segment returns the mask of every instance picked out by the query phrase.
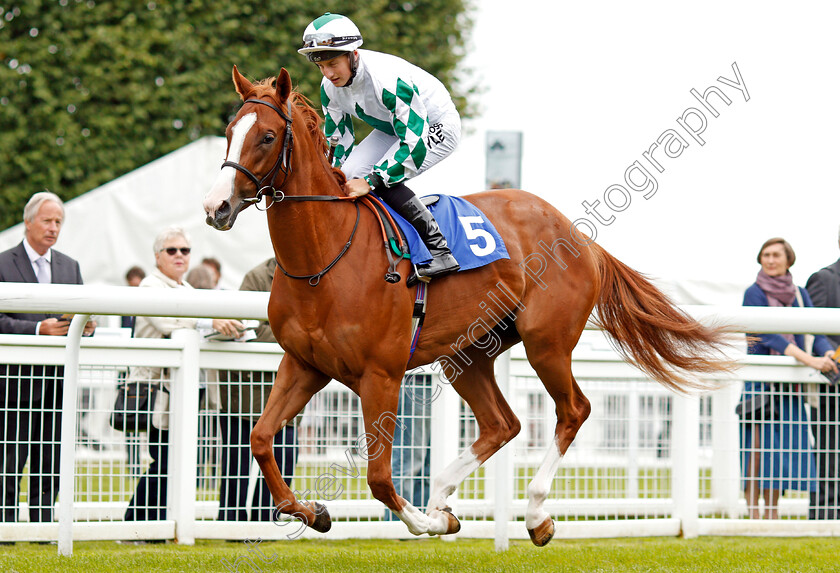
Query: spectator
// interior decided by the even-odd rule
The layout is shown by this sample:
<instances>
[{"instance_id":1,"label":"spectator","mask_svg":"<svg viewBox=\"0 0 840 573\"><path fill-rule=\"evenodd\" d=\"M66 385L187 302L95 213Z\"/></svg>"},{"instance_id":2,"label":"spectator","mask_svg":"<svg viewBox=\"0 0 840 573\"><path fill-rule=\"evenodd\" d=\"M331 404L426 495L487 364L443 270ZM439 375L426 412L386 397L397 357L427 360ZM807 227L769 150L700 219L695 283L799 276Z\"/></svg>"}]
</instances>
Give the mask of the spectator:
<instances>
[{"instance_id":1,"label":"spectator","mask_svg":"<svg viewBox=\"0 0 840 573\"><path fill-rule=\"evenodd\" d=\"M199 471L205 470L208 480L215 483L216 455L217 451L213 442L216 425L216 408L218 400L211 404L206 402L209 395L217 396L217 392L204 392L209 384L217 384L217 371L202 368L199 375L200 387L203 398L200 409L198 435L199 436L198 463ZM191 269L187 274L185 279L194 289L210 290L214 289L214 281L217 280L212 268L203 264ZM204 339L217 333L212 329L199 329L199 333ZM203 477L199 476L199 487Z\"/></svg>"},{"instance_id":2,"label":"spectator","mask_svg":"<svg viewBox=\"0 0 840 573\"><path fill-rule=\"evenodd\" d=\"M811 424L815 440L818 480L817 492L812 492L809 517L813 519L840 519L840 426L840 385L822 384L819 391L818 407L812 409ZM834 263L812 274L805 286L815 307L840 308L840 259ZM828 341L835 350L840 344L840 335L827 336Z\"/></svg>"},{"instance_id":3,"label":"spectator","mask_svg":"<svg viewBox=\"0 0 840 573\"><path fill-rule=\"evenodd\" d=\"M206 402L209 395L214 393L206 393L208 383L215 384L217 371L202 368L199 375L200 389L203 398L200 408L198 434L199 443L198 452L198 464L199 472L204 470L213 482L215 478L214 472L216 467L215 460L216 449L213 443L213 436L216 425L216 417L215 404L210 404ZM191 269L186 275L185 281L195 289L209 290L214 288L214 275L212 269L203 264ZM198 329L201 336L205 338L215 333L213 329ZM202 476L199 476L199 487L201 487Z\"/></svg>"},{"instance_id":4,"label":"spectator","mask_svg":"<svg viewBox=\"0 0 840 573\"><path fill-rule=\"evenodd\" d=\"M140 266L132 266L126 273L125 278L127 285L133 287L137 287L146 276L145 272ZM121 316L121 327L126 328L134 328L135 316Z\"/></svg>"},{"instance_id":5,"label":"spectator","mask_svg":"<svg viewBox=\"0 0 840 573\"><path fill-rule=\"evenodd\" d=\"M215 274L213 273L212 268L205 265L201 265L190 270L186 276L186 280L194 289L213 289L218 281Z\"/></svg>"},{"instance_id":6,"label":"spectator","mask_svg":"<svg viewBox=\"0 0 840 573\"><path fill-rule=\"evenodd\" d=\"M126 452L128 466L130 475L133 477L139 476L140 470L140 449L139 432L126 430L125 434ZM126 286L138 287L146 275L145 271L140 267L135 265L128 269L125 276ZM121 316L121 328L129 328L133 331L136 318L135 316ZM125 383L125 372L121 371L118 377L119 384Z\"/></svg>"},{"instance_id":7,"label":"spectator","mask_svg":"<svg viewBox=\"0 0 840 573\"><path fill-rule=\"evenodd\" d=\"M430 493L430 458L432 386L431 376L427 374L407 375L402 382L398 411L398 420L395 430L392 457L392 479L397 494L407 500L415 507L423 511ZM397 516L389 509L386 509L386 520L398 520Z\"/></svg>"},{"instance_id":8,"label":"spectator","mask_svg":"<svg viewBox=\"0 0 840 573\"><path fill-rule=\"evenodd\" d=\"M202 265L210 271L212 278L212 289L218 289L221 277L221 263L215 258L211 257L207 257L201 260Z\"/></svg>"},{"instance_id":9,"label":"spectator","mask_svg":"<svg viewBox=\"0 0 840 573\"><path fill-rule=\"evenodd\" d=\"M271 494L264 479L260 478L257 482L251 502L250 517L247 511L249 475L253 464L249 441L250 433L263 410L274 382L276 371L220 371L221 414L222 462L219 520L238 521L271 521L273 509ZM287 424L274 438L274 456L285 482L291 486L297 456L296 433L297 420ZM277 266L274 258L270 258L245 274L240 290L270 292L273 278ZM262 321L256 329L256 336L251 342L277 342L267 321Z\"/></svg>"},{"instance_id":10,"label":"spectator","mask_svg":"<svg viewBox=\"0 0 840 573\"><path fill-rule=\"evenodd\" d=\"M746 382L740 405L742 466L745 483L745 495L750 518L759 518L759 495L764 494L764 519L778 519L778 500L781 492L790 489L809 491L816 491L815 459L809 443L809 435L803 395L795 384ZM756 282L745 291L743 306L812 306L808 292L794 285L789 268L796 262L793 248L782 238L773 238L763 243L757 258L761 267ZM750 334L759 340L748 344L748 354L792 356L805 365L826 372L837 372L837 366L830 357L833 350L824 336L815 336L814 348L820 356L812 356L804 351L804 336L800 334Z\"/></svg>"},{"instance_id":11,"label":"spectator","mask_svg":"<svg viewBox=\"0 0 840 573\"><path fill-rule=\"evenodd\" d=\"M126 272L125 278L127 285L134 287L139 286L140 282L145 278L146 274L142 268L138 266L133 266Z\"/></svg>"},{"instance_id":12,"label":"spectator","mask_svg":"<svg viewBox=\"0 0 840 573\"><path fill-rule=\"evenodd\" d=\"M162 387L155 397L154 415L148 434L149 450L153 461L139 481L125 514L125 520L160 520L166 518L168 459L168 389L170 384L166 369L143 366L130 368L129 380L159 382ZM161 232L155 240L153 249L156 261L156 269L140 283L140 288L193 288L183 280L189 266L191 248L189 238L180 227L170 227ZM152 317L137 317L134 335L139 338L166 338L176 329L210 328L227 335L236 336L243 325L237 320Z\"/></svg>"},{"instance_id":13,"label":"spectator","mask_svg":"<svg viewBox=\"0 0 840 573\"><path fill-rule=\"evenodd\" d=\"M63 398L63 366L54 366L9 364L0 366L0 441L2 448L0 464L0 521L13 522L18 520L19 487L25 466L29 458L29 522L52 522L59 476L61 413ZM23 214L25 229L23 241L15 247L0 254L0 282L78 284L83 282L78 262L52 248L58 240L65 214L63 203L57 195L45 191L34 194L26 204ZM56 314L28 313L0 313L0 334L67 335L70 323ZM90 321L84 328L85 334L92 334L96 324Z\"/></svg>"}]
</instances>

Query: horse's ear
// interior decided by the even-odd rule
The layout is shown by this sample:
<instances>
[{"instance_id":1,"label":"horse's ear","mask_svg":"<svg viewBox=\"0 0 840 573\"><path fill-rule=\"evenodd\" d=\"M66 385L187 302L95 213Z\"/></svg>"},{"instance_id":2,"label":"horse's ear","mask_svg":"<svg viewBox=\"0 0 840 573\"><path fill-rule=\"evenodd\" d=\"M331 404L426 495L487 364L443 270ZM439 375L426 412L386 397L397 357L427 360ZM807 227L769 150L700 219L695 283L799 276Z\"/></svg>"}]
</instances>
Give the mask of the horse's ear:
<instances>
[{"instance_id":1,"label":"horse's ear","mask_svg":"<svg viewBox=\"0 0 840 573\"><path fill-rule=\"evenodd\" d=\"M238 72L236 65L234 65L232 75L236 90L243 102L253 90L253 84Z\"/></svg>"},{"instance_id":2,"label":"horse's ear","mask_svg":"<svg viewBox=\"0 0 840 573\"><path fill-rule=\"evenodd\" d=\"M289 73L285 68L282 68L276 80L276 94L278 101L283 102L287 101L292 91L291 79Z\"/></svg>"}]
</instances>

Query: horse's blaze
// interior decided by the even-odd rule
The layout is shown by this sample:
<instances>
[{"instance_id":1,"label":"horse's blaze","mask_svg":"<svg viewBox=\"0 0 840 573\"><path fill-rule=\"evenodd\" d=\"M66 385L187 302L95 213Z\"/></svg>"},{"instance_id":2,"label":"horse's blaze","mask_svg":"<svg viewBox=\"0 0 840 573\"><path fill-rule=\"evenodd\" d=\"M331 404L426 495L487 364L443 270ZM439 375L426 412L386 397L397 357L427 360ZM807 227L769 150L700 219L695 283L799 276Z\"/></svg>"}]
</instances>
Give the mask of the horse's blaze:
<instances>
[{"instance_id":1,"label":"horse's blaze","mask_svg":"<svg viewBox=\"0 0 840 573\"><path fill-rule=\"evenodd\" d=\"M235 179L237 171L233 167L225 166L220 171L213 185L206 195L203 202L204 210L208 217L207 222L218 230L226 230L232 227L232 222L233 211L230 204L234 200L235 192ZM231 135L229 141L228 153L226 159L234 163L241 163L246 136L258 119L256 113L249 113L240 118L231 130ZM226 205L228 212L224 212Z\"/></svg>"}]
</instances>

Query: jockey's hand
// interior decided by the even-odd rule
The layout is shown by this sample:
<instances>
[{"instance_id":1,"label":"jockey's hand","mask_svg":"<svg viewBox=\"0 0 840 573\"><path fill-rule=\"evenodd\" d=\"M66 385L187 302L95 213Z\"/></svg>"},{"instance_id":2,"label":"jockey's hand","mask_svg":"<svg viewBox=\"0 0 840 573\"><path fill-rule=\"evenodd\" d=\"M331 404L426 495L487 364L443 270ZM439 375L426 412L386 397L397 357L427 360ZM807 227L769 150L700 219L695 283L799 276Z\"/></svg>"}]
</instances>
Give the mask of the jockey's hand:
<instances>
[{"instance_id":1,"label":"jockey's hand","mask_svg":"<svg viewBox=\"0 0 840 573\"><path fill-rule=\"evenodd\" d=\"M356 178L346 182L344 188L348 196L356 198L361 197L369 193L370 189L370 186L365 179Z\"/></svg>"}]
</instances>

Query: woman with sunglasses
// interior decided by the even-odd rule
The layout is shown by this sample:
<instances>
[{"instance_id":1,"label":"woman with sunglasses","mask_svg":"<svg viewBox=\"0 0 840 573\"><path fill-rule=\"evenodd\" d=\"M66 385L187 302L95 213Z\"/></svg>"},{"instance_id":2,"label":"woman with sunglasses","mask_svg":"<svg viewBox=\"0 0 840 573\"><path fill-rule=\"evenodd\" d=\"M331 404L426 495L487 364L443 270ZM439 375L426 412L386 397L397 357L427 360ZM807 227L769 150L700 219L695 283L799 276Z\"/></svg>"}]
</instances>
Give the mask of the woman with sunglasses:
<instances>
[{"instance_id":1,"label":"woman with sunglasses","mask_svg":"<svg viewBox=\"0 0 840 573\"><path fill-rule=\"evenodd\" d=\"M438 79L420 68L398 57L374 51L359 49L363 42L360 32L350 19L342 15L326 13L309 24L303 35L303 47L298 51L318 66L323 76L321 84L321 101L325 118L325 136L339 136L334 156L334 166L340 166L347 179L345 190L349 196L358 197L374 191L417 230L433 257L431 263L418 269L420 276L432 277L456 271L460 268L431 213L404 183L425 171L452 153L460 140L461 128L460 117L448 91ZM356 117L373 127L372 133L356 146L351 117Z\"/></svg>"},{"instance_id":2,"label":"woman with sunglasses","mask_svg":"<svg viewBox=\"0 0 840 573\"><path fill-rule=\"evenodd\" d=\"M143 366L131 367L128 380L162 385L161 391L156 392L152 422L148 430L149 451L153 461L138 483L137 488L125 514L125 520L166 520L168 460L168 392L170 385L167 369ZM179 227L169 227L157 235L153 247L157 267L140 282L139 288L194 288L182 279L189 268L191 250L189 238L184 230ZM231 337L238 337L243 325L237 320L137 316L135 324L134 336L138 338L167 338L177 329L212 329Z\"/></svg>"}]
</instances>

